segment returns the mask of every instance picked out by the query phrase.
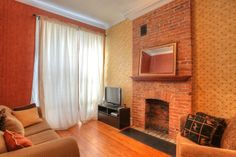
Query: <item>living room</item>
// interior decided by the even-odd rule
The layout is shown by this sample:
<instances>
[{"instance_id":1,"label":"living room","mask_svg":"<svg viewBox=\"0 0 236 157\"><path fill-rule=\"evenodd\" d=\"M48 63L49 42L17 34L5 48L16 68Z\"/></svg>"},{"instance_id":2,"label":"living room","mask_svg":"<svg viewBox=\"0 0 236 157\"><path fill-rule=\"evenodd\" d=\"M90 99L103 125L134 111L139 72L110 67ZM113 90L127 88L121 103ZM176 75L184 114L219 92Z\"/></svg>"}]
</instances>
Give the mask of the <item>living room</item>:
<instances>
[{"instance_id":1,"label":"living room","mask_svg":"<svg viewBox=\"0 0 236 157\"><path fill-rule=\"evenodd\" d=\"M236 12L236 0L135 0L105 0L101 1L51 0L0 0L0 137L0 157L43 157L47 156L64 157L122 157L236 157L235 133L236 129Z\"/></svg>"}]
</instances>

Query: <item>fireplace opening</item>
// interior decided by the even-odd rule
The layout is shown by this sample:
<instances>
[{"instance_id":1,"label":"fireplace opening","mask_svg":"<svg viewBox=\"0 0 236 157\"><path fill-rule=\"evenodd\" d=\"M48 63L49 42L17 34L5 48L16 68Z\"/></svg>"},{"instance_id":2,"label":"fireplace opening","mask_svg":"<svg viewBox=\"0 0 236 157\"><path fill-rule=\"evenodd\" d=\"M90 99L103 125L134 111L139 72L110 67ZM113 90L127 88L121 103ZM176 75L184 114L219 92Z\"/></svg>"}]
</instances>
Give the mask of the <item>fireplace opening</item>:
<instances>
[{"instance_id":1,"label":"fireplace opening","mask_svg":"<svg viewBox=\"0 0 236 157\"><path fill-rule=\"evenodd\" d=\"M145 121L145 129L151 131L159 132L163 134L168 134L169 132L169 103L162 100L156 99L146 99L146 104Z\"/></svg>"}]
</instances>

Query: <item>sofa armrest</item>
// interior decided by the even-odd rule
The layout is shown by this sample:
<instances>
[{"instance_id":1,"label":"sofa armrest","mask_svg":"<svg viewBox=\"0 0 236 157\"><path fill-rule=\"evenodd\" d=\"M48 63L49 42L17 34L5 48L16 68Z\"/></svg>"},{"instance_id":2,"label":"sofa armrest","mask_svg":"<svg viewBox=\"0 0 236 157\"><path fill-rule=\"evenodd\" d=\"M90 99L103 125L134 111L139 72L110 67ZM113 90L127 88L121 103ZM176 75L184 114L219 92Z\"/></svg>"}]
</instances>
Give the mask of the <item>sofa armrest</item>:
<instances>
[{"instance_id":1,"label":"sofa armrest","mask_svg":"<svg viewBox=\"0 0 236 157\"><path fill-rule=\"evenodd\" d=\"M42 111L40 107L37 107L39 116L40 118L44 118L43 117Z\"/></svg>"},{"instance_id":2,"label":"sofa armrest","mask_svg":"<svg viewBox=\"0 0 236 157\"><path fill-rule=\"evenodd\" d=\"M202 146L196 144L192 145L194 144L181 143L179 148L180 150L180 157L200 157L198 156L205 157L235 157L236 155L236 151L232 150L225 149L221 148L216 148L212 147Z\"/></svg>"},{"instance_id":3,"label":"sofa armrest","mask_svg":"<svg viewBox=\"0 0 236 157\"><path fill-rule=\"evenodd\" d=\"M182 132L183 129L185 125L186 120L188 115L184 115L180 116L180 131Z\"/></svg>"},{"instance_id":4,"label":"sofa armrest","mask_svg":"<svg viewBox=\"0 0 236 157\"><path fill-rule=\"evenodd\" d=\"M31 147L25 148L18 150L1 154L0 153L0 157L42 157L48 157L46 156L55 157L78 157L80 156L78 147L77 143L75 139L71 137L65 137L67 138L62 138L55 140L43 143L44 144L35 145Z\"/></svg>"}]
</instances>

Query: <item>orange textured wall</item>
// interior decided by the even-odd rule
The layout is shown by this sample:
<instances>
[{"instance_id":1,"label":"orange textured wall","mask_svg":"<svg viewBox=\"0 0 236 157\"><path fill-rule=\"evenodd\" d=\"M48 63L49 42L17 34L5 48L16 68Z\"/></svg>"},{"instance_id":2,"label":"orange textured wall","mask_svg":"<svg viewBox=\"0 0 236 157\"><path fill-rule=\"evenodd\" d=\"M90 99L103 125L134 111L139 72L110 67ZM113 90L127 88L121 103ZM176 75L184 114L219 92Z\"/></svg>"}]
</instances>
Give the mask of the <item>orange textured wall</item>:
<instances>
[{"instance_id":1,"label":"orange textured wall","mask_svg":"<svg viewBox=\"0 0 236 157\"><path fill-rule=\"evenodd\" d=\"M57 15L20 3L13 0L0 0L0 105L6 105L10 107L22 106L29 103L31 98L32 79L33 75L34 50L35 28L35 17L32 16L33 13L59 19L65 22L69 22L85 28L100 32L105 34L105 30L98 28L76 21L65 18L61 16Z\"/></svg>"},{"instance_id":2,"label":"orange textured wall","mask_svg":"<svg viewBox=\"0 0 236 157\"><path fill-rule=\"evenodd\" d=\"M132 74L132 21L128 20L125 20L120 23L114 26L113 26L106 31L106 36L105 61L105 85L108 86L120 87L122 88L122 92L123 102L125 104L129 107L131 107L132 101L132 81L130 77Z\"/></svg>"},{"instance_id":3,"label":"orange textured wall","mask_svg":"<svg viewBox=\"0 0 236 157\"><path fill-rule=\"evenodd\" d=\"M193 69L193 106L194 112L201 111L213 115L226 118L230 118L236 115L236 0L194 0L192 12L193 44L193 56L194 60Z\"/></svg>"}]
</instances>

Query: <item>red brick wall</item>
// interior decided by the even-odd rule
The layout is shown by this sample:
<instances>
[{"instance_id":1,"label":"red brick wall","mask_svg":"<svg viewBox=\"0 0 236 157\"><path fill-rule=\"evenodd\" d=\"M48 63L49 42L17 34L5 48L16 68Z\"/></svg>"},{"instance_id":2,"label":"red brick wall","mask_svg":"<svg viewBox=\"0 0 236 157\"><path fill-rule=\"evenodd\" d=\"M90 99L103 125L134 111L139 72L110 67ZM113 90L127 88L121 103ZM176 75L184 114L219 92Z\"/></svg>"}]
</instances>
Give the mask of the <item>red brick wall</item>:
<instances>
[{"instance_id":1,"label":"red brick wall","mask_svg":"<svg viewBox=\"0 0 236 157\"><path fill-rule=\"evenodd\" d=\"M191 7L190 0L176 0L143 16L138 18L133 21L133 75L138 75L139 55L140 51L144 48L153 47L159 45L175 42L177 42L177 75L192 75L192 63L191 40ZM145 125L145 98L157 98L169 102L169 136L174 139L179 128L179 116L187 113L191 112L192 90L192 82L193 81L189 80L185 82L169 82L147 81L133 81L133 98L132 111L133 125L144 129ZM143 24L147 24L148 32L146 36L140 37L140 26L145 25Z\"/></svg>"},{"instance_id":2,"label":"red brick wall","mask_svg":"<svg viewBox=\"0 0 236 157\"><path fill-rule=\"evenodd\" d=\"M65 18L61 16L50 13L12 0L0 0L0 105L7 105L10 107L22 106L30 102L31 97L31 93L33 72L34 47L35 29L35 17L32 16L33 13L46 16L56 18L63 21L72 23L92 30L101 32L105 34L105 30L98 28L76 21Z\"/></svg>"}]
</instances>

